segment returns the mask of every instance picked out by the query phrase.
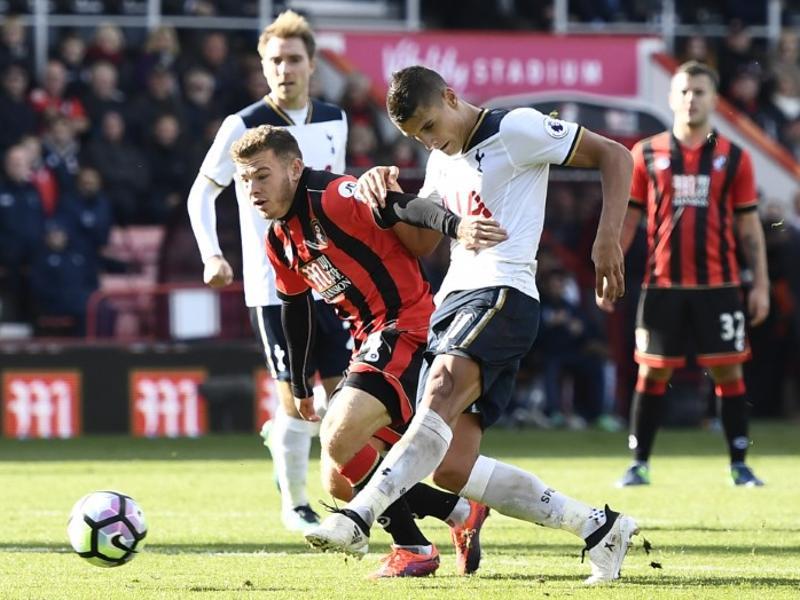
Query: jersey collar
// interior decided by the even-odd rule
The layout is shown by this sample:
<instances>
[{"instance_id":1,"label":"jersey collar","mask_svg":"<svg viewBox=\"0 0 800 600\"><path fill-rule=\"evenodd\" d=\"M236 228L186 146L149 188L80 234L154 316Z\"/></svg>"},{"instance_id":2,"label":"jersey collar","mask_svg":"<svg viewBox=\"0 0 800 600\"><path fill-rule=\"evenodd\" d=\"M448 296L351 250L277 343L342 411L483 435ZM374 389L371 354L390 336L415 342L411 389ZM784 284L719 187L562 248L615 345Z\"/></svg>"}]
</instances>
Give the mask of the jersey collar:
<instances>
[{"instance_id":1,"label":"jersey collar","mask_svg":"<svg viewBox=\"0 0 800 600\"><path fill-rule=\"evenodd\" d=\"M279 106L272 99L269 95L264 96L264 101L280 118L284 120L286 125L289 126L296 125L292 118ZM308 110L304 124L308 124L311 123L313 112L313 102L309 97L308 104Z\"/></svg>"},{"instance_id":2,"label":"jersey collar","mask_svg":"<svg viewBox=\"0 0 800 600\"><path fill-rule=\"evenodd\" d=\"M481 138L475 139L475 135L479 129L485 118L488 113L488 110L482 107L476 121L469 133L464 144L462 148L462 154L467 152L473 145L473 139L477 145Z\"/></svg>"}]
</instances>

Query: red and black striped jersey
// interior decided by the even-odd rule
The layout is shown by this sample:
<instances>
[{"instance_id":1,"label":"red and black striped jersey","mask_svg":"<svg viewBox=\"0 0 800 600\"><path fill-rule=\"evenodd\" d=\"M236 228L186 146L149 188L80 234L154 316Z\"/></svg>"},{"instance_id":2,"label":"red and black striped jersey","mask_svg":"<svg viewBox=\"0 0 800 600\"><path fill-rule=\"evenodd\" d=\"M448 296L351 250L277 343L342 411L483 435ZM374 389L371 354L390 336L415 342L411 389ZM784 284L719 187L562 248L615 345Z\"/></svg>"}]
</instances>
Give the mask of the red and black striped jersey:
<instances>
[{"instance_id":1,"label":"red and black striped jersey","mask_svg":"<svg viewBox=\"0 0 800 600\"><path fill-rule=\"evenodd\" d=\"M391 229L383 228L379 218L367 204L354 198L356 183L354 178L306 168L301 178L290 210L283 219L273 221L266 235L267 254L275 269L278 296L284 298L306 292L310 287L318 292L323 299L334 307L340 317L351 322L351 331L357 343L363 341L371 332L393 324L399 329L411 330L426 329L434 307L429 285L424 278L418 261L407 249Z\"/></svg>"},{"instance_id":2,"label":"red and black striped jersey","mask_svg":"<svg viewBox=\"0 0 800 600\"><path fill-rule=\"evenodd\" d=\"M670 131L640 141L633 147L634 167L630 198L630 205L646 210L648 254L644 285L655 287L713 287L740 284L740 277L735 248L734 214L758 208L752 164L748 153L720 135L714 133L705 143L693 148L681 144Z\"/></svg>"}]
</instances>

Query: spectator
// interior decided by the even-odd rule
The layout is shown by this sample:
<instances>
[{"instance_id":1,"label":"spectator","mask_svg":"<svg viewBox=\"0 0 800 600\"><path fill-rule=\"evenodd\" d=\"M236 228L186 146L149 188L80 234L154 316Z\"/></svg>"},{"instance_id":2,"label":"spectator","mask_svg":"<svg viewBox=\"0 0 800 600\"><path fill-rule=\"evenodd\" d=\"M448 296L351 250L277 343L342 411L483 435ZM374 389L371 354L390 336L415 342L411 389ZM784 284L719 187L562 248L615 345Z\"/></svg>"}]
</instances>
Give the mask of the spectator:
<instances>
[{"instance_id":1,"label":"spectator","mask_svg":"<svg viewBox=\"0 0 800 600\"><path fill-rule=\"evenodd\" d=\"M86 63L90 65L102 61L108 62L114 65L118 71L118 85L124 91L128 92L133 90L133 71L131 63L127 58L125 36L119 27L111 23L105 23L98 26L93 38L86 51Z\"/></svg>"},{"instance_id":2,"label":"spectator","mask_svg":"<svg viewBox=\"0 0 800 600\"><path fill-rule=\"evenodd\" d=\"M94 63L91 67L90 88L85 98L84 102L90 121L92 129L91 133L96 134L105 113L113 111L123 114L126 106L126 95L118 88L118 71L114 64L103 60Z\"/></svg>"},{"instance_id":3,"label":"spectator","mask_svg":"<svg viewBox=\"0 0 800 600\"><path fill-rule=\"evenodd\" d=\"M67 83L66 94L70 96L83 97L88 89L87 81L88 75L85 63L86 51L86 44L83 38L76 33L68 33L59 41L59 49L57 57L65 67Z\"/></svg>"},{"instance_id":4,"label":"spectator","mask_svg":"<svg viewBox=\"0 0 800 600\"><path fill-rule=\"evenodd\" d=\"M43 128L47 120L58 114L62 114L72 121L76 132L82 134L87 131L89 124L84 106L78 98L66 95L67 77L66 67L58 60L52 59L47 62L42 81L42 87L33 90L30 95L30 101L39 119L39 127Z\"/></svg>"},{"instance_id":5,"label":"spectator","mask_svg":"<svg viewBox=\"0 0 800 600\"><path fill-rule=\"evenodd\" d=\"M789 77L793 82L793 89L800 90L800 40L796 31L786 29L782 32L778 44L777 50L771 61L770 70L773 77L778 78L782 76Z\"/></svg>"},{"instance_id":6,"label":"spectator","mask_svg":"<svg viewBox=\"0 0 800 600\"><path fill-rule=\"evenodd\" d=\"M571 282L563 271L555 270L542 276L541 299L541 319L537 342L537 355L543 367L546 399L545 413L555 424L566 423L569 428L581 429L598 418L604 411L605 372L604 367L605 346L591 319L574 300L578 294L575 282ZM576 381L588 382L579 392L573 390L571 407L563 402L564 398L562 379L565 373L571 373ZM574 290L569 291L570 283Z\"/></svg>"},{"instance_id":7,"label":"spectator","mask_svg":"<svg viewBox=\"0 0 800 600\"><path fill-rule=\"evenodd\" d=\"M367 77L359 73L354 73L349 76L341 99L339 103L347 115L348 119L348 125L351 131L357 124L372 130L376 148L380 149L383 145L383 138L381 132L381 122L383 118L383 109L378 107L371 96L371 84Z\"/></svg>"},{"instance_id":8,"label":"spectator","mask_svg":"<svg viewBox=\"0 0 800 600\"><path fill-rule=\"evenodd\" d=\"M85 157L88 163L94 165L100 173L105 185L105 189L112 203L115 221L123 225L143 222L145 211L143 210L144 196L149 187L150 179L148 162L140 151L125 139L125 124L121 114L112 111L105 114L103 118L100 135L89 144Z\"/></svg>"},{"instance_id":9,"label":"spectator","mask_svg":"<svg viewBox=\"0 0 800 600\"><path fill-rule=\"evenodd\" d=\"M742 65L730 83L728 94L728 98L733 105L765 130L767 134L774 138L778 138L780 127L780 123L775 112L772 107L763 101L762 86L762 70L756 62Z\"/></svg>"},{"instance_id":10,"label":"spectator","mask_svg":"<svg viewBox=\"0 0 800 600\"><path fill-rule=\"evenodd\" d=\"M150 161L151 179L148 201L148 221L156 223L165 223L171 212L182 203L187 194L193 178L193 173L187 160L184 144L181 139L181 125L175 115L165 114L158 117L152 127L152 138L146 153Z\"/></svg>"},{"instance_id":11,"label":"spectator","mask_svg":"<svg viewBox=\"0 0 800 600\"><path fill-rule=\"evenodd\" d=\"M155 67L149 75L146 90L134 100L129 108L128 117L128 124L133 133L132 138L139 145L146 143L146 137L158 115L166 113L177 115L182 123L184 118L184 105L180 97L174 73L162 67Z\"/></svg>"},{"instance_id":12,"label":"spectator","mask_svg":"<svg viewBox=\"0 0 800 600\"><path fill-rule=\"evenodd\" d=\"M11 64L2 73L2 90L0 94L0 153L4 153L11 146L16 143L25 135L32 134L36 131L37 121L36 114L28 103L27 99L29 80L28 73L19 65Z\"/></svg>"},{"instance_id":13,"label":"spectator","mask_svg":"<svg viewBox=\"0 0 800 600\"><path fill-rule=\"evenodd\" d=\"M63 116L56 116L49 124L42 139L42 151L44 164L54 173L60 194L71 192L75 186L75 181L79 168L80 143L75 135L71 122Z\"/></svg>"},{"instance_id":14,"label":"spectator","mask_svg":"<svg viewBox=\"0 0 800 600\"><path fill-rule=\"evenodd\" d=\"M190 69L184 77L184 96L185 100L184 121L187 131L201 131L205 124L222 113L214 97L215 83L214 77L203 69L195 67Z\"/></svg>"},{"instance_id":15,"label":"spectator","mask_svg":"<svg viewBox=\"0 0 800 600\"><path fill-rule=\"evenodd\" d=\"M391 158L389 162L399 168L402 173L409 169L421 169L422 167L416 145L409 139L403 136L399 136L394 142L391 147Z\"/></svg>"},{"instance_id":16,"label":"spectator","mask_svg":"<svg viewBox=\"0 0 800 600\"><path fill-rule=\"evenodd\" d=\"M355 123L349 130L346 163L349 169L361 170L365 170L379 164L378 159L379 148L377 139L372 128L365 124L359 123Z\"/></svg>"},{"instance_id":17,"label":"spectator","mask_svg":"<svg viewBox=\"0 0 800 600\"><path fill-rule=\"evenodd\" d=\"M230 95L240 88L240 73L229 52L228 39L224 33L216 31L205 34L201 41L199 59L194 65L202 68L213 76L215 83L215 99L222 105L227 105L230 100Z\"/></svg>"},{"instance_id":18,"label":"spectator","mask_svg":"<svg viewBox=\"0 0 800 600\"><path fill-rule=\"evenodd\" d=\"M31 160L29 150L21 145L14 145L5 152L3 179L0 183L0 297L4 306L2 317L8 320L28 320L30 316L28 312L26 270L35 247L40 238L43 219L41 201L37 190L31 183Z\"/></svg>"},{"instance_id":19,"label":"spectator","mask_svg":"<svg viewBox=\"0 0 800 600\"><path fill-rule=\"evenodd\" d=\"M31 49L26 40L25 27L22 19L18 16L9 16L4 19L0 32L0 70L4 70L9 64L17 64L22 66L28 73L32 73L34 69L34 58Z\"/></svg>"},{"instance_id":20,"label":"spectator","mask_svg":"<svg viewBox=\"0 0 800 600\"><path fill-rule=\"evenodd\" d=\"M688 37L685 41L683 52L679 61L682 62L693 60L707 64L716 68L717 62L714 50L709 44L708 40L704 35L697 34Z\"/></svg>"},{"instance_id":21,"label":"spectator","mask_svg":"<svg viewBox=\"0 0 800 600\"><path fill-rule=\"evenodd\" d=\"M725 96L729 95L731 83L740 72L749 65L759 62L759 54L755 48L750 33L741 21L732 21L729 26L728 32L718 56L719 63L720 88Z\"/></svg>"},{"instance_id":22,"label":"spectator","mask_svg":"<svg viewBox=\"0 0 800 600\"><path fill-rule=\"evenodd\" d=\"M163 69L175 71L180 54L180 44L174 28L167 25L161 25L150 32L145 42L143 51L137 63L136 76L137 86L145 86L151 71L157 67Z\"/></svg>"},{"instance_id":23,"label":"spectator","mask_svg":"<svg viewBox=\"0 0 800 600\"><path fill-rule=\"evenodd\" d=\"M94 168L84 166L79 169L76 180L76 187L63 203L63 213L72 224L76 233L74 240L96 271L100 271L100 259L99 250L107 244L113 222L112 206L110 201L103 190L100 173Z\"/></svg>"},{"instance_id":24,"label":"spectator","mask_svg":"<svg viewBox=\"0 0 800 600\"><path fill-rule=\"evenodd\" d=\"M41 139L33 135L27 135L19 142L28 152L31 172L30 181L38 191L41 200L42 210L47 218L55 212L59 197L59 187L56 173L45 163Z\"/></svg>"}]
</instances>

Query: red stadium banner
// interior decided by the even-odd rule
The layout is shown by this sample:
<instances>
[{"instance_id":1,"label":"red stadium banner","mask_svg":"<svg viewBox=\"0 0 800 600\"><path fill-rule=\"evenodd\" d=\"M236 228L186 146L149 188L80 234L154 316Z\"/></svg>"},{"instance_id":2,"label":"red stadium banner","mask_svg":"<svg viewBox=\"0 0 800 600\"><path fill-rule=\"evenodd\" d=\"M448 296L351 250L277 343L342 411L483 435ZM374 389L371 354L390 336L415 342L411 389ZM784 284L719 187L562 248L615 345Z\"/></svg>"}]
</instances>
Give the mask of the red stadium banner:
<instances>
[{"instance_id":1,"label":"red stadium banner","mask_svg":"<svg viewBox=\"0 0 800 600\"><path fill-rule=\"evenodd\" d=\"M199 386L206 378L206 372L201 369L164 369L142 370L133 369L129 375L130 395L131 433L136 437L198 437L208 432L208 409L206 400L199 393Z\"/></svg>"},{"instance_id":2,"label":"red stadium banner","mask_svg":"<svg viewBox=\"0 0 800 600\"><path fill-rule=\"evenodd\" d=\"M481 101L504 96L542 91L566 90L618 96L634 96L637 92L637 62L640 37L571 36L566 37L508 33L393 33L327 32L319 37L320 47L339 57L351 67L362 72L385 91L392 72L410 65L421 64L438 71L458 93L473 101Z\"/></svg>"},{"instance_id":3,"label":"red stadium banner","mask_svg":"<svg viewBox=\"0 0 800 600\"><path fill-rule=\"evenodd\" d=\"M274 381L266 368L259 368L254 371L253 377L254 385L254 423L256 431L260 431L264 423L272 418L277 400L275 394Z\"/></svg>"},{"instance_id":4,"label":"red stadium banner","mask_svg":"<svg viewBox=\"0 0 800 600\"><path fill-rule=\"evenodd\" d=\"M80 370L39 371L27 370L8 370L3 373L2 390L3 436L13 438L69 438L79 435L81 431L80 415L82 387Z\"/></svg>"}]
</instances>

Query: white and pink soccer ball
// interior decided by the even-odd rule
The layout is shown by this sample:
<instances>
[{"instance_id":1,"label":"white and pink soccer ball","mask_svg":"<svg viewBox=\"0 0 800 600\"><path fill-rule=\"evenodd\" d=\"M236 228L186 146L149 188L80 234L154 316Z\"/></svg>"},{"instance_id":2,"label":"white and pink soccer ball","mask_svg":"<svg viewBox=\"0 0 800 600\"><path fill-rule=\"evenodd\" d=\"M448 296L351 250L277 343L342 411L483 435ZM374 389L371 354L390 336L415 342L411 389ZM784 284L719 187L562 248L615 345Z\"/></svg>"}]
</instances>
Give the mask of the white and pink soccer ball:
<instances>
[{"instance_id":1,"label":"white and pink soccer ball","mask_svg":"<svg viewBox=\"0 0 800 600\"><path fill-rule=\"evenodd\" d=\"M132 560L143 547L147 531L147 525L143 512L131 497L116 491L97 491L84 496L74 506L69 517L67 530L70 542L76 553L93 565L104 567L113 567L122 565Z\"/></svg>"}]
</instances>

